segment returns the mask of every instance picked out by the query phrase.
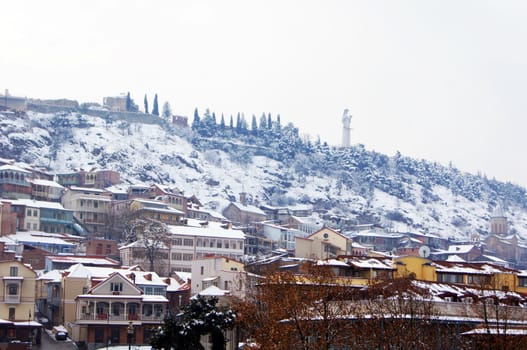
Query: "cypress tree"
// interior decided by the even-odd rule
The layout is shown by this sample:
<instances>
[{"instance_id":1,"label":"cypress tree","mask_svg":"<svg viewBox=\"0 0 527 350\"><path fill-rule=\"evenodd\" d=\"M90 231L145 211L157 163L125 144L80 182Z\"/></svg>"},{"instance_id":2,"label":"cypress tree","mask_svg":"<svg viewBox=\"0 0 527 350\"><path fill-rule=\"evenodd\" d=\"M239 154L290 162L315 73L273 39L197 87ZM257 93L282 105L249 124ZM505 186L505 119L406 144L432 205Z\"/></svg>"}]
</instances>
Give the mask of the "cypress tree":
<instances>
[{"instance_id":1,"label":"cypress tree","mask_svg":"<svg viewBox=\"0 0 527 350\"><path fill-rule=\"evenodd\" d=\"M251 127L251 132L253 135L257 135L258 133L258 129L256 117L253 113Z\"/></svg>"},{"instance_id":2,"label":"cypress tree","mask_svg":"<svg viewBox=\"0 0 527 350\"><path fill-rule=\"evenodd\" d=\"M241 124L241 117L239 112L238 111L236 125L236 130L237 132L241 132L242 127Z\"/></svg>"},{"instance_id":3,"label":"cypress tree","mask_svg":"<svg viewBox=\"0 0 527 350\"><path fill-rule=\"evenodd\" d=\"M194 118L192 124L192 130L197 131L197 130L200 126L200 118L197 107L196 109L195 107L194 116Z\"/></svg>"},{"instance_id":4,"label":"cypress tree","mask_svg":"<svg viewBox=\"0 0 527 350\"><path fill-rule=\"evenodd\" d=\"M155 95L152 110L152 114L158 116L159 116L158 99L158 97L156 93Z\"/></svg>"},{"instance_id":5,"label":"cypress tree","mask_svg":"<svg viewBox=\"0 0 527 350\"><path fill-rule=\"evenodd\" d=\"M223 112L221 115L220 128L223 132L225 128L225 122Z\"/></svg>"},{"instance_id":6,"label":"cypress tree","mask_svg":"<svg viewBox=\"0 0 527 350\"><path fill-rule=\"evenodd\" d=\"M130 95L130 92L127 93L126 102L126 111L130 111L131 109L132 103Z\"/></svg>"},{"instance_id":7,"label":"cypress tree","mask_svg":"<svg viewBox=\"0 0 527 350\"><path fill-rule=\"evenodd\" d=\"M266 113L263 113L260 119L260 123L259 128L262 130L267 129L267 120L265 114Z\"/></svg>"},{"instance_id":8,"label":"cypress tree","mask_svg":"<svg viewBox=\"0 0 527 350\"><path fill-rule=\"evenodd\" d=\"M144 110L146 114L149 114L149 110L148 105L147 95L145 93L144 100Z\"/></svg>"}]
</instances>

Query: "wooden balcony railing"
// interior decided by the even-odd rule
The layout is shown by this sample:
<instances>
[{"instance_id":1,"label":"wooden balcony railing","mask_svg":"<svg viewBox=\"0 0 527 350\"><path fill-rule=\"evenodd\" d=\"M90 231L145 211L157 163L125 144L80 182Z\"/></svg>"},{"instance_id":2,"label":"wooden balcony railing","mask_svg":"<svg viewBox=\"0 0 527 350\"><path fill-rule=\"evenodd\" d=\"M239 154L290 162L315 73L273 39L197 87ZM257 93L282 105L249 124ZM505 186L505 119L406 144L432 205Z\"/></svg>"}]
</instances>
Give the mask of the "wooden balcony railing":
<instances>
[{"instance_id":1,"label":"wooden balcony railing","mask_svg":"<svg viewBox=\"0 0 527 350\"><path fill-rule=\"evenodd\" d=\"M160 322L164 319L164 315L162 314L140 315L142 314L124 314L116 315L110 314L108 320L108 315L103 313L99 314L85 313L86 314L81 314L79 319L85 321L105 321L110 323L114 321L116 322L123 321L160 321Z\"/></svg>"}]
</instances>

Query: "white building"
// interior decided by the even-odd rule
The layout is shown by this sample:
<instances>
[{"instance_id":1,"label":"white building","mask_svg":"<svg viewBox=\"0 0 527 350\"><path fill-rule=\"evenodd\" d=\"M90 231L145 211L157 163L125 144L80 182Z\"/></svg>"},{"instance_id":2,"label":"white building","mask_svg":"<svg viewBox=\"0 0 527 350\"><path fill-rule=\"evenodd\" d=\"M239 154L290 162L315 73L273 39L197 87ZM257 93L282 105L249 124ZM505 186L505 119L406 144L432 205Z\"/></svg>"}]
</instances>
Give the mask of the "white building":
<instances>
[{"instance_id":1,"label":"white building","mask_svg":"<svg viewBox=\"0 0 527 350\"><path fill-rule=\"evenodd\" d=\"M168 226L171 237L170 258L170 266L172 271L182 271L191 272L192 259L200 259L206 256L217 255L227 257L231 259L240 260L244 254L244 250L245 234L240 230L230 228L228 225L224 225L214 222L200 223L189 219L189 226Z\"/></svg>"},{"instance_id":2,"label":"white building","mask_svg":"<svg viewBox=\"0 0 527 350\"><path fill-rule=\"evenodd\" d=\"M214 286L224 290L229 291L230 295L243 298L245 291L245 277L244 264L238 261L222 256L206 257L192 261L191 294L197 294L210 287Z\"/></svg>"}]
</instances>

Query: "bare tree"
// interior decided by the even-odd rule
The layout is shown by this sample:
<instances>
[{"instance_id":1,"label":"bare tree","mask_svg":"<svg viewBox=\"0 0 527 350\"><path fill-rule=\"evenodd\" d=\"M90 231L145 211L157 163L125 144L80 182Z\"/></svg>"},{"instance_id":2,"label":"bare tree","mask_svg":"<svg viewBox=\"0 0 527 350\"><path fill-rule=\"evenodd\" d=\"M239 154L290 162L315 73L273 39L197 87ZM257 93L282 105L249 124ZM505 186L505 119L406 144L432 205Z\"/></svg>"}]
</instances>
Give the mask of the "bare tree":
<instances>
[{"instance_id":1,"label":"bare tree","mask_svg":"<svg viewBox=\"0 0 527 350\"><path fill-rule=\"evenodd\" d=\"M140 248L138 251L143 253L146 260L149 264L150 271L156 271L156 262L160 269L162 260L168 260L168 248L170 244L169 233L167 226L164 223L150 219L142 218L134 218L128 222L125 232L126 241L131 242L140 242Z\"/></svg>"},{"instance_id":2,"label":"bare tree","mask_svg":"<svg viewBox=\"0 0 527 350\"><path fill-rule=\"evenodd\" d=\"M340 281L328 270L310 264L305 273L300 275L292 272L277 270L266 273L259 284L246 299L238 305L240 323L250 337L263 349L327 349L343 346L347 343L348 335L352 325L346 318L355 312L354 308L356 304L350 302L356 294L356 290L344 281Z\"/></svg>"}]
</instances>

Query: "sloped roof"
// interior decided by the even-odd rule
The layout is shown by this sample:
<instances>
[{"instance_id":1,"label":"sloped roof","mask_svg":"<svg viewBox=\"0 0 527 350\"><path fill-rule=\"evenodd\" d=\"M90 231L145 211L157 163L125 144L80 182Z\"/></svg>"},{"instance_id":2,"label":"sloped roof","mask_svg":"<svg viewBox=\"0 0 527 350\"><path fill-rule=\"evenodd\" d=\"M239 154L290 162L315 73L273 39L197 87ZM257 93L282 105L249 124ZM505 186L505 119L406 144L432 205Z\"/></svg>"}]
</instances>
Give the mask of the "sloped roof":
<instances>
[{"instance_id":1,"label":"sloped roof","mask_svg":"<svg viewBox=\"0 0 527 350\"><path fill-rule=\"evenodd\" d=\"M231 202L230 204L234 206L241 211L245 212L249 212L255 214L266 216L265 212L258 208L254 206L250 205L245 205L241 203L235 202Z\"/></svg>"},{"instance_id":2,"label":"sloped roof","mask_svg":"<svg viewBox=\"0 0 527 350\"><path fill-rule=\"evenodd\" d=\"M0 166L0 171L3 170L9 170L26 173L27 174L31 174L31 172L27 170L20 167L13 165L8 164Z\"/></svg>"},{"instance_id":3,"label":"sloped roof","mask_svg":"<svg viewBox=\"0 0 527 350\"><path fill-rule=\"evenodd\" d=\"M230 291L221 289L213 285L201 291L192 297L191 299L195 299L198 295L205 296L226 296L230 295Z\"/></svg>"}]
</instances>

